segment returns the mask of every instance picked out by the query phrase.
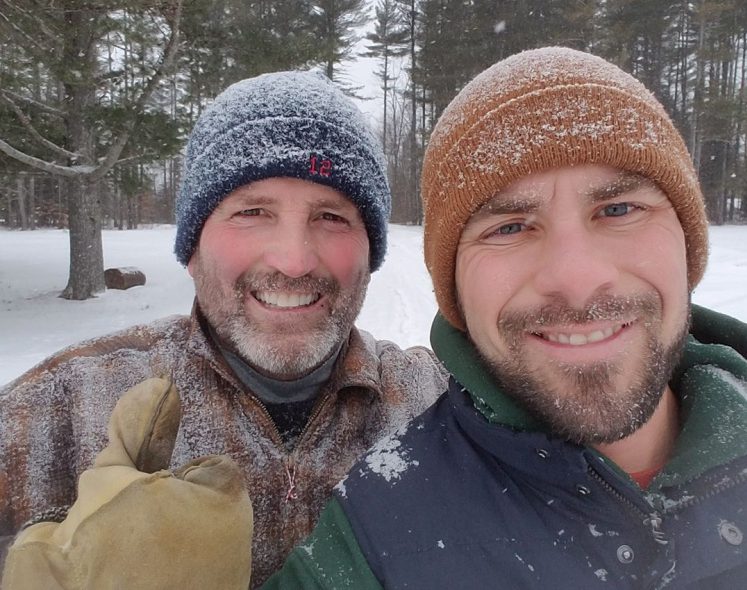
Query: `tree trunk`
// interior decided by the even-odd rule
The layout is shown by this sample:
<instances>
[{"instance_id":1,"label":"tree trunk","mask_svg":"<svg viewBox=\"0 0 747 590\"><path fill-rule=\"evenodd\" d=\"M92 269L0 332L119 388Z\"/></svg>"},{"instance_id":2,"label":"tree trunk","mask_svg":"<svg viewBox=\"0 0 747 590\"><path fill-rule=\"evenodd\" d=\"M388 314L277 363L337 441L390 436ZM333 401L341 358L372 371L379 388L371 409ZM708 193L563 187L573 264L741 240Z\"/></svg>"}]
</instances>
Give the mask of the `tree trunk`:
<instances>
[{"instance_id":1,"label":"tree trunk","mask_svg":"<svg viewBox=\"0 0 747 590\"><path fill-rule=\"evenodd\" d=\"M28 198L28 224L30 230L36 230L36 223L35 198L36 188L35 177L33 174L29 177Z\"/></svg>"},{"instance_id":2,"label":"tree trunk","mask_svg":"<svg viewBox=\"0 0 747 590\"><path fill-rule=\"evenodd\" d=\"M60 297L82 301L105 289L101 227L102 211L97 184L82 177L70 178L68 194L68 216L70 232L70 277ZM96 50L92 40L97 21L101 17L91 12L84 10L66 12L66 22L75 33L65 36L65 54L72 68L85 74L86 78L73 77L65 81L65 97L69 104L66 133L70 151L81 155L81 159L73 164L93 166L95 162L93 130L87 121L91 109L95 104L95 89L89 81L96 68Z\"/></svg>"},{"instance_id":3,"label":"tree trunk","mask_svg":"<svg viewBox=\"0 0 747 590\"><path fill-rule=\"evenodd\" d=\"M418 91L417 87L416 60L417 56L416 47L416 11L415 0L411 0L410 23L410 54L411 76L412 91L411 98L410 145L409 178L407 199L410 206L408 208L408 223L416 223L413 201L419 198L419 193L418 189L420 169L419 165L417 141L417 99Z\"/></svg>"},{"instance_id":4,"label":"tree trunk","mask_svg":"<svg viewBox=\"0 0 747 590\"><path fill-rule=\"evenodd\" d=\"M60 297L76 300L86 299L105 289L101 224L101 206L98 193L98 186L90 184L79 178L69 179L68 204L68 212L70 232L70 273L68 283Z\"/></svg>"},{"instance_id":5,"label":"tree trunk","mask_svg":"<svg viewBox=\"0 0 747 590\"><path fill-rule=\"evenodd\" d=\"M26 206L26 194L24 182L24 175L20 173L17 177L16 186L17 199L20 222L20 226L22 230L28 230L28 222Z\"/></svg>"},{"instance_id":6,"label":"tree trunk","mask_svg":"<svg viewBox=\"0 0 747 590\"><path fill-rule=\"evenodd\" d=\"M14 226L13 219L13 211L12 206L13 202L10 189L6 191L7 210L7 214L6 225L11 228L15 227Z\"/></svg>"},{"instance_id":7,"label":"tree trunk","mask_svg":"<svg viewBox=\"0 0 747 590\"><path fill-rule=\"evenodd\" d=\"M700 174L701 155L702 149L700 138L700 123L702 104L704 92L703 83L705 75L705 60L704 49L705 31L706 25L703 13L705 1L701 0L698 17L698 43L695 60L696 60L696 76L694 82L693 109L692 115L691 130L689 145L696 173Z\"/></svg>"}]
</instances>

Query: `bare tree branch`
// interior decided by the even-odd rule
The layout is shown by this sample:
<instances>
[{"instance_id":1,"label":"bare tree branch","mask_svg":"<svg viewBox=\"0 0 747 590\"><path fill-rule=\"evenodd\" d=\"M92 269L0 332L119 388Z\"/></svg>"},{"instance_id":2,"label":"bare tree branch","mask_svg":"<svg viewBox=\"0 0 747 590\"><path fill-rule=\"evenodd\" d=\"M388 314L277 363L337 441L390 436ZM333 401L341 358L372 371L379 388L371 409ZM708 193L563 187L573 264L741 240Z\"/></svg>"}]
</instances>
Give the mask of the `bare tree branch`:
<instances>
[{"instance_id":1,"label":"bare tree branch","mask_svg":"<svg viewBox=\"0 0 747 590\"><path fill-rule=\"evenodd\" d=\"M132 156L120 159L115 162L115 167L121 166L121 165L134 163L150 158L157 156L156 152L149 151L145 151L145 152Z\"/></svg>"},{"instance_id":2,"label":"bare tree branch","mask_svg":"<svg viewBox=\"0 0 747 590\"><path fill-rule=\"evenodd\" d=\"M11 107L25 129L42 145L51 151L64 158L77 159L81 157L79 154L67 150L43 137L33 125L30 120L20 108L3 92L2 97Z\"/></svg>"},{"instance_id":3,"label":"bare tree branch","mask_svg":"<svg viewBox=\"0 0 747 590\"><path fill-rule=\"evenodd\" d=\"M10 98L18 101L22 101L46 113L63 118L67 115L65 112L59 109L52 107L28 97L23 96L6 89L0 89L1 93Z\"/></svg>"},{"instance_id":4,"label":"bare tree branch","mask_svg":"<svg viewBox=\"0 0 747 590\"><path fill-rule=\"evenodd\" d=\"M89 166L64 166L53 164L22 152L12 147L4 141L0 139L0 151L13 158L21 162L30 166L58 176L71 177L91 176L95 169Z\"/></svg>"},{"instance_id":5,"label":"bare tree branch","mask_svg":"<svg viewBox=\"0 0 747 590\"><path fill-rule=\"evenodd\" d=\"M23 8L16 3L11 2L7 0L4 0L4 4L22 14L28 19L34 22L38 26L38 30L49 40L55 42L58 38L56 34L48 28L47 24L40 18L32 12Z\"/></svg>"},{"instance_id":6,"label":"bare tree branch","mask_svg":"<svg viewBox=\"0 0 747 590\"><path fill-rule=\"evenodd\" d=\"M31 35L26 32L13 22L13 19L8 17L5 13L0 11L0 19L6 22L7 26L19 36L33 48L34 48L46 56L48 54L48 50L44 47Z\"/></svg>"},{"instance_id":7,"label":"bare tree branch","mask_svg":"<svg viewBox=\"0 0 747 590\"><path fill-rule=\"evenodd\" d=\"M178 48L180 24L183 0L174 0L172 11L166 17L170 22L171 31L160 61L154 68L153 74L143 86L141 93L128 109L130 116L124 124L122 132L111 145L107 153L96 166L61 166L29 155L14 148L6 142L0 139L0 151L21 162L38 169L61 176L70 177L85 176L94 183L104 177L118 162L119 157L127 144L136 123L137 119L168 69L172 66ZM42 104L3 89L1 93L4 99L10 103L28 131L48 148L68 158L76 158L81 156L68 151L43 138L36 130L25 115L11 99L15 98L25 101L48 112L64 116L64 114Z\"/></svg>"}]
</instances>

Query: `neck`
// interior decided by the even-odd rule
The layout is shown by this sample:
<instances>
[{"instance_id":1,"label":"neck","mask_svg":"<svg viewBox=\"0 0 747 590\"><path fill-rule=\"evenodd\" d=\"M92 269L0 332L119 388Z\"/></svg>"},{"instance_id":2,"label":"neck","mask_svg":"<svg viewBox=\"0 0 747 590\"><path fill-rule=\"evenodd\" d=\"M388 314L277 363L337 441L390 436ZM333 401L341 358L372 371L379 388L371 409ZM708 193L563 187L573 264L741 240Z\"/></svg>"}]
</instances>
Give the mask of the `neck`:
<instances>
[{"instance_id":1,"label":"neck","mask_svg":"<svg viewBox=\"0 0 747 590\"><path fill-rule=\"evenodd\" d=\"M279 379L265 374L250 364L244 359L227 344L220 339L212 325L206 322L207 330L211 338L225 360L247 390L252 392L266 404L280 404L292 402L304 402L315 398L323 387L331 378L338 358L345 345L345 341L325 360L318 366L310 370L305 374L292 379Z\"/></svg>"},{"instance_id":2,"label":"neck","mask_svg":"<svg viewBox=\"0 0 747 590\"><path fill-rule=\"evenodd\" d=\"M679 430L679 414L677 400L671 388L667 386L657 407L648 422L626 438L612 443L594 445L596 449L611 459L621 468L628 473L634 473L656 468L661 468L671 455Z\"/></svg>"}]
</instances>

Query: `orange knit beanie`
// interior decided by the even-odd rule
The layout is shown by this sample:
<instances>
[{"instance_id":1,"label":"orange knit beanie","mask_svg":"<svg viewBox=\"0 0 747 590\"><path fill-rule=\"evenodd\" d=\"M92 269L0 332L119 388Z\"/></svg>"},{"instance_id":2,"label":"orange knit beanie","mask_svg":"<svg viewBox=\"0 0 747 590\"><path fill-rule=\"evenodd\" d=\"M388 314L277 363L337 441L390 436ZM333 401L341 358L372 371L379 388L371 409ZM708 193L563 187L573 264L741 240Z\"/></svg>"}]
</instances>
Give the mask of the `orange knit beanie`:
<instances>
[{"instance_id":1,"label":"orange knit beanie","mask_svg":"<svg viewBox=\"0 0 747 590\"><path fill-rule=\"evenodd\" d=\"M472 80L445 109L434 129L425 152L422 179L422 195L424 207L424 253L441 314L455 327L466 330L456 299L455 272L457 245L466 222L481 206L509 184L532 173L576 164L604 164L649 177L667 194L676 211L686 239L689 288L693 290L704 274L708 251L707 222L703 198L687 148L661 104L638 80L599 57L566 48L546 48L522 52L495 64Z\"/></svg>"}]
</instances>

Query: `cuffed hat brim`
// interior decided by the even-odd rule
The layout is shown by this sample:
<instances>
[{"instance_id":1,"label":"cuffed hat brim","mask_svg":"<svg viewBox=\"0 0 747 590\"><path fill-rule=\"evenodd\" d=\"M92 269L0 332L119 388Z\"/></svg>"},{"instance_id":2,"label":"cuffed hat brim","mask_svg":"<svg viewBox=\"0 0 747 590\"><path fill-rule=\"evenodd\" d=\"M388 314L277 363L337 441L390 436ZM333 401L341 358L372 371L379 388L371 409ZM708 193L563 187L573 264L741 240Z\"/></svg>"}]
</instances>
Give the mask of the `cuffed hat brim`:
<instances>
[{"instance_id":1,"label":"cuffed hat brim","mask_svg":"<svg viewBox=\"0 0 747 590\"><path fill-rule=\"evenodd\" d=\"M251 182L274 177L288 177L306 180L329 186L341 192L357 206L369 235L370 271L377 270L383 261L386 250L387 222L392 208L383 155L377 142L363 121L361 113L330 81L311 73L281 72L261 76L235 84L222 93L201 116L192 132L187 150L182 183L177 204L177 233L175 251L179 261L186 266L194 251L205 221L222 200L235 189Z\"/></svg>"}]
</instances>

